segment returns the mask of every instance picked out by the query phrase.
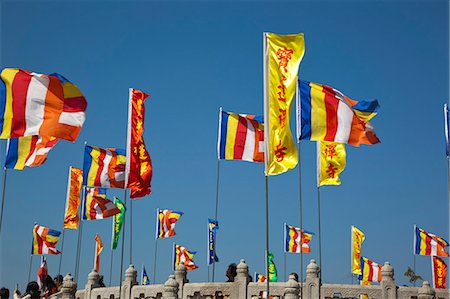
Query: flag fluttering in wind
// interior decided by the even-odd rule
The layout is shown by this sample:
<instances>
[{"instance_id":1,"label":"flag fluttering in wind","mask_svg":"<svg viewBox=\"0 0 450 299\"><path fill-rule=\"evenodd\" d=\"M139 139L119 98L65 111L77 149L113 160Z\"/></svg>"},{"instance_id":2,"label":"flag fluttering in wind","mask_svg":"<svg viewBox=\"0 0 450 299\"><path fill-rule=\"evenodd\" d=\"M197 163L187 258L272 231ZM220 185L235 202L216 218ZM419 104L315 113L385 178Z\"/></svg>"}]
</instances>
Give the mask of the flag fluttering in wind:
<instances>
[{"instance_id":1,"label":"flag fluttering in wind","mask_svg":"<svg viewBox=\"0 0 450 299\"><path fill-rule=\"evenodd\" d=\"M33 230L33 243L31 255L49 254L60 254L61 252L55 247L59 239L61 232L36 224Z\"/></svg>"},{"instance_id":2,"label":"flag fluttering in wind","mask_svg":"<svg viewBox=\"0 0 450 299\"><path fill-rule=\"evenodd\" d=\"M276 266L274 262L274 256L273 254L269 252L268 255L268 265L269 281L272 282L276 282L278 281L277 270Z\"/></svg>"},{"instance_id":3,"label":"flag fluttering in wind","mask_svg":"<svg viewBox=\"0 0 450 299\"><path fill-rule=\"evenodd\" d=\"M95 237L96 245L95 250L94 265L94 269L98 274L100 271L100 253L102 252L103 248L103 243L99 235L97 233Z\"/></svg>"},{"instance_id":4,"label":"flag fluttering in wind","mask_svg":"<svg viewBox=\"0 0 450 299\"><path fill-rule=\"evenodd\" d=\"M70 166L69 171L69 176L67 189L66 202L65 214L64 221L64 228L73 229L78 229L79 219L78 212L80 201L80 193L82 186L82 170L74 167Z\"/></svg>"},{"instance_id":5,"label":"flag fluttering in wind","mask_svg":"<svg viewBox=\"0 0 450 299\"><path fill-rule=\"evenodd\" d=\"M144 265L142 263L141 278L141 285L150 285L150 281L149 277L146 272Z\"/></svg>"},{"instance_id":6,"label":"flag fluttering in wind","mask_svg":"<svg viewBox=\"0 0 450 299\"><path fill-rule=\"evenodd\" d=\"M255 117L254 115L238 114L230 112L226 112L220 109L219 114L218 152L218 159L233 160L242 160L252 162L264 162L264 127L262 117Z\"/></svg>"},{"instance_id":7,"label":"flag fluttering in wind","mask_svg":"<svg viewBox=\"0 0 450 299\"><path fill-rule=\"evenodd\" d=\"M183 214L183 212L179 212L171 210L163 210L157 209L156 230L156 239L161 238L168 238L176 235L175 230L175 225L176 223Z\"/></svg>"},{"instance_id":8,"label":"flag fluttering in wind","mask_svg":"<svg viewBox=\"0 0 450 299\"><path fill-rule=\"evenodd\" d=\"M85 199L83 203L82 210L83 220L92 220L108 218L120 213L120 209L110 200L106 196L106 188L94 188L87 187L85 190Z\"/></svg>"},{"instance_id":9,"label":"flag fluttering in wind","mask_svg":"<svg viewBox=\"0 0 450 299\"><path fill-rule=\"evenodd\" d=\"M362 244L365 239L365 236L363 232L354 226L352 226L351 229L351 244L352 248L351 252L352 264L352 272L353 274L362 275L361 262L361 248Z\"/></svg>"},{"instance_id":10,"label":"flag fluttering in wind","mask_svg":"<svg viewBox=\"0 0 450 299\"><path fill-rule=\"evenodd\" d=\"M449 246L448 242L442 238L436 235L429 233L415 225L414 228L414 254L430 256L438 256L449 257L449 253L444 248Z\"/></svg>"},{"instance_id":11,"label":"flag fluttering in wind","mask_svg":"<svg viewBox=\"0 0 450 299\"><path fill-rule=\"evenodd\" d=\"M83 185L93 187L116 188L124 188L125 184L125 165L126 161L125 150L111 148L105 149L93 146L86 145L85 150L83 166Z\"/></svg>"},{"instance_id":12,"label":"flag fluttering in wind","mask_svg":"<svg viewBox=\"0 0 450 299\"><path fill-rule=\"evenodd\" d=\"M41 260L37 275L37 282L39 286L40 289L42 289L43 285L43 281L46 276L48 275L48 271L46 258L45 256L41 256Z\"/></svg>"},{"instance_id":13,"label":"flag fluttering in wind","mask_svg":"<svg viewBox=\"0 0 450 299\"><path fill-rule=\"evenodd\" d=\"M340 185L341 181L339 177L340 173L345 169L346 163L346 155L345 144L341 143L330 142L322 141L317 141L317 186L319 187L325 185Z\"/></svg>"},{"instance_id":14,"label":"flag fluttering in wind","mask_svg":"<svg viewBox=\"0 0 450 299\"><path fill-rule=\"evenodd\" d=\"M297 135L298 139L346 143L355 146L362 144L375 144L380 142L374 131L373 127L368 121L376 115L379 105L377 101L356 101L352 100L337 90L327 85L300 80L300 103L297 103L298 108Z\"/></svg>"},{"instance_id":15,"label":"flag fluttering in wind","mask_svg":"<svg viewBox=\"0 0 450 299\"><path fill-rule=\"evenodd\" d=\"M257 282L264 282L266 281L266 277L263 275L255 272L254 277L254 281Z\"/></svg>"},{"instance_id":16,"label":"flag fluttering in wind","mask_svg":"<svg viewBox=\"0 0 450 299\"><path fill-rule=\"evenodd\" d=\"M188 250L184 247L176 244L174 244L174 258L173 265L174 265L173 269L175 270L177 266L181 264L185 265L187 270L193 270L198 268L193 260L193 256L197 253L192 251L192 252Z\"/></svg>"},{"instance_id":17,"label":"flag fluttering in wind","mask_svg":"<svg viewBox=\"0 0 450 299\"><path fill-rule=\"evenodd\" d=\"M361 283L364 285L370 285L371 282L381 282L381 270L382 266L364 257L361 257L360 261L361 265L361 272L362 274L358 276L358 279L363 282Z\"/></svg>"},{"instance_id":18,"label":"flag fluttering in wind","mask_svg":"<svg viewBox=\"0 0 450 299\"><path fill-rule=\"evenodd\" d=\"M264 79L265 93L264 97L265 157L265 171L266 175L275 175L283 173L295 167L298 162L297 152L290 128L290 116L291 108L296 88L299 66L304 54L304 38L303 33L287 35L279 35L271 33L265 33L264 40Z\"/></svg>"},{"instance_id":19,"label":"flag fluttering in wind","mask_svg":"<svg viewBox=\"0 0 450 299\"><path fill-rule=\"evenodd\" d=\"M59 139L53 137L31 136L27 136L23 137L8 139L6 151L5 168L18 170L22 170L26 167L33 167L41 165L46 161L48 152L58 143Z\"/></svg>"},{"instance_id":20,"label":"flag fluttering in wind","mask_svg":"<svg viewBox=\"0 0 450 299\"><path fill-rule=\"evenodd\" d=\"M300 247L303 253L307 253L311 252L309 244L312 239L313 233L301 229L297 227L285 224L284 230L285 232L284 245L285 243L284 250L285 252L300 253Z\"/></svg>"},{"instance_id":21,"label":"flag fluttering in wind","mask_svg":"<svg viewBox=\"0 0 450 299\"><path fill-rule=\"evenodd\" d=\"M211 219L208 218L208 265L210 265L216 262L219 262L219 258L217 257L216 250L216 235L217 231L219 228L218 221Z\"/></svg>"},{"instance_id":22,"label":"flag fluttering in wind","mask_svg":"<svg viewBox=\"0 0 450 299\"><path fill-rule=\"evenodd\" d=\"M128 120L127 143L127 159L126 163L127 187L130 188L130 198L139 198L151 193L152 165L151 159L145 145L143 137L144 127L145 107L144 102L149 96L149 95L139 90L129 88L129 113Z\"/></svg>"},{"instance_id":23,"label":"flag fluttering in wind","mask_svg":"<svg viewBox=\"0 0 450 299\"><path fill-rule=\"evenodd\" d=\"M446 282L447 266L442 258L437 257L432 255L431 260L432 258L431 264L432 262L432 273L433 281L434 285L432 286L435 288L440 288L445 289L446 287Z\"/></svg>"},{"instance_id":24,"label":"flag fluttering in wind","mask_svg":"<svg viewBox=\"0 0 450 299\"><path fill-rule=\"evenodd\" d=\"M87 102L80 90L72 83L61 75L55 73L48 75L40 74L21 69L13 68L3 68L0 74L0 138L13 138L27 136L43 136L60 138L70 141L76 141L85 119L85 111L87 106Z\"/></svg>"},{"instance_id":25,"label":"flag fluttering in wind","mask_svg":"<svg viewBox=\"0 0 450 299\"><path fill-rule=\"evenodd\" d=\"M112 236L112 249L114 250L117 248L120 235L120 233L123 223L125 215L126 208L123 203L119 198L115 197L114 198L114 203L116 206L120 211L120 213L116 214L113 219Z\"/></svg>"}]
</instances>

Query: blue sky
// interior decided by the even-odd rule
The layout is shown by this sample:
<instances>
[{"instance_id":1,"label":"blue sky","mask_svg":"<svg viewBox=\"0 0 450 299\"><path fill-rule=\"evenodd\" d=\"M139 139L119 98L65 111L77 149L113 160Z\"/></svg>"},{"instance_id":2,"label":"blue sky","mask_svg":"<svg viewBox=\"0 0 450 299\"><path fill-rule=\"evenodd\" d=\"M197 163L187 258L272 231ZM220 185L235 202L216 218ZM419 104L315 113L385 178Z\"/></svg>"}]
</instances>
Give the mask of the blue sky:
<instances>
[{"instance_id":1,"label":"blue sky","mask_svg":"<svg viewBox=\"0 0 450 299\"><path fill-rule=\"evenodd\" d=\"M262 115L262 34L266 31L278 33L304 32L306 49L299 73L302 79L331 85L355 100L378 99L381 109L372 122L382 143L373 146L347 147L347 167L341 176L342 186L321 188L323 279L325 283L350 283L350 226L355 225L367 235L362 254L375 262L390 261L395 269L397 284L407 284L403 273L413 262L413 224L445 238L449 237L449 213L443 117L442 107L449 97L449 7L447 1L398 1L194 2L18 1L1 1L1 66L22 68L43 73L58 72L70 79L83 91L88 101L87 119L76 143L59 142L42 167L8 172L3 227L0 236L0 283L12 289L17 282L24 290L30 259L30 246L34 221L57 230L62 230L68 166L82 167L83 141L102 147L125 147L128 87L135 87L151 94L146 103L145 140L153 161L152 195L135 201L133 205L133 262L139 270L143 262L153 281L155 218L156 208L174 209L185 213L177 224L175 237L158 242L157 283L164 282L171 271L172 242L198 252L194 259L200 268L188 274L191 281L206 281L208 277L206 262L206 218L213 217L216 190L218 109ZM225 281L225 271L229 263L245 259L251 272L264 272L265 228L265 201L263 164L221 160L220 167L218 255L221 259L216 268L216 281ZM284 279L282 223L297 225L299 220L298 169L269 179L270 211L270 249L274 253L280 279ZM302 140L301 146L304 228L317 233L317 204L315 143ZM79 287L83 287L94 260L95 233L99 233L106 244L101 259L101 272L109 284L111 220L84 223ZM76 231L66 231L62 273L75 272ZM430 258L418 256L416 270L426 280L431 280ZM287 254L287 273L299 270L299 255ZM49 275L57 274L59 256L48 256ZM304 257L304 266L310 258L318 259L318 241L315 237L311 243L312 252ZM113 284L118 285L119 252L114 252ZM109 196L123 197L123 190L109 190ZM39 258L35 256L32 266L34 280ZM129 245L125 249L125 266L129 259ZM4 152L6 141L0 140L0 152Z\"/></svg>"}]
</instances>

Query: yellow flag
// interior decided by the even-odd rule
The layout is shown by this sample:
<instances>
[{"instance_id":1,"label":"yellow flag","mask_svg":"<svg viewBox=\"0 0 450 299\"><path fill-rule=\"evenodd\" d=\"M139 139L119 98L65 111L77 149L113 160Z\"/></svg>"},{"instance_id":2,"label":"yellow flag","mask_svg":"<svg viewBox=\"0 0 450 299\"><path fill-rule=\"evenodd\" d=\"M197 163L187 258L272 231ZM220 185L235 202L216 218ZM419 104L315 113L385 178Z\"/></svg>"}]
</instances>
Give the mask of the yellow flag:
<instances>
[{"instance_id":1,"label":"yellow flag","mask_svg":"<svg viewBox=\"0 0 450 299\"><path fill-rule=\"evenodd\" d=\"M365 240L365 236L364 233L354 226L352 226L352 249L351 253L352 257L352 272L353 274L362 275L360 257L361 259L361 246L364 240Z\"/></svg>"},{"instance_id":2,"label":"yellow flag","mask_svg":"<svg viewBox=\"0 0 450 299\"><path fill-rule=\"evenodd\" d=\"M95 271L99 273L100 269L100 253L102 252L103 248L103 244L101 239L99 235L97 234L96 233L95 239L96 243L95 252L94 263L94 267Z\"/></svg>"},{"instance_id":3,"label":"yellow flag","mask_svg":"<svg viewBox=\"0 0 450 299\"><path fill-rule=\"evenodd\" d=\"M80 202L80 191L82 187L82 183L83 179L82 174L82 170L71 166L69 170L69 175L67 191L66 205L66 209L64 221L64 228L77 229L79 221L78 210Z\"/></svg>"},{"instance_id":4,"label":"yellow flag","mask_svg":"<svg viewBox=\"0 0 450 299\"><path fill-rule=\"evenodd\" d=\"M321 141L317 141L317 148L318 170L317 168L318 176L318 186L329 185L340 185L341 183L339 175L344 169L346 165L346 152L344 143L340 143Z\"/></svg>"},{"instance_id":5,"label":"yellow flag","mask_svg":"<svg viewBox=\"0 0 450 299\"><path fill-rule=\"evenodd\" d=\"M275 175L283 173L295 167L298 162L297 152L290 128L290 112L296 88L298 70L305 51L303 34L279 35L271 33L264 33L264 89L265 145L265 171L266 175Z\"/></svg>"}]
</instances>

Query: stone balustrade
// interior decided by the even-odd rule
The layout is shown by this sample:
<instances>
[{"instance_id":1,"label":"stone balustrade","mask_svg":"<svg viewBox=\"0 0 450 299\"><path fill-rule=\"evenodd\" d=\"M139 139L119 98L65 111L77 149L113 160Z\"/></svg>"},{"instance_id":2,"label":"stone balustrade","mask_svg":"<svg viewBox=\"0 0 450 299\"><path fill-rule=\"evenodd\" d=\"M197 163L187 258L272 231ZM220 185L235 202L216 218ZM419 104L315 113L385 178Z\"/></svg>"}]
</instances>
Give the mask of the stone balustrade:
<instances>
[{"instance_id":1,"label":"stone balustrade","mask_svg":"<svg viewBox=\"0 0 450 299\"><path fill-rule=\"evenodd\" d=\"M70 274L65 277L61 291L52 299L168 299L259 299L261 292L266 291L266 283L248 282L248 267L243 259L237 266L237 275L232 283L213 282L207 283L190 283L187 277L187 268L181 265L176 270L174 275L170 275L164 284L157 284L142 286L137 283L137 272L132 264L125 272L125 278L121 286L109 287L99 287L99 274L93 270L89 275L85 288L77 291L77 285ZM393 268L387 261L382 268L382 279L379 285L366 286L356 285L326 284L320 285L319 276L320 269L314 260L311 260L306 269L306 280L302 283L295 281L295 277L291 275L287 282L270 283L270 296L274 299L326 299L337 298L358 299L365 294L370 299L450 299L450 289L433 289L428 281L424 281L421 287L404 287L395 285Z\"/></svg>"}]
</instances>

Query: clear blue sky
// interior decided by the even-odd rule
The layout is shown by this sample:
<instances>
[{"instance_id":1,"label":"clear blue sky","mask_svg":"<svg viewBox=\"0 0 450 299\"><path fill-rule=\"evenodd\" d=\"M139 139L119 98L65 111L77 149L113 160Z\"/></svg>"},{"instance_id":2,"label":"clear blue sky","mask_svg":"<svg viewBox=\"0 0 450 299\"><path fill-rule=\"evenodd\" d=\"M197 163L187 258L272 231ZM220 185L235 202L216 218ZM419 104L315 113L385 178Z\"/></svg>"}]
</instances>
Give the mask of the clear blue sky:
<instances>
[{"instance_id":1,"label":"clear blue sky","mask_svg":"<svg viewBox=\"0 0 450 299\"><path fill-rule=\"evenodd\" d=\"M134 201L133 262L139 270L143 262L152 280L156 208L174 209L185 213L176 226L177 235L171 239L160 240L158 246L157 283L164 282L171 271L172 241L198 252L194 259L200 268L188 274L192 282L207 280L206 251L206 226L208 217L213 217L216 188L218 109L254 114L262 114L262 35L263 31L305 34L306 52L300 67L300 78L333 86L354 99L378 99L382 108L372 122L382 143L372 146L348 147L347 168L341 176L342 185L322 189L322 235L323 279L325 283L350 283L350 226L355 225L367 235L362 254L378 263L390 261L396 271L396 279L399 284L407 284L403 272L413 264L412 244L414 223L445 238L449 236L447 173L442 105L449 99L449 1L390 1L204 2L164 1L159 2L55 1L1 1L1 66L22 68L44 73L59 72L79 86L88 100L87 120L76 143L59 142L42 167L8 172L4 221L0 239L1 244L0 283L12 289L18 283L24 290L27 278L34 221L57 230L62 230L68 169L70 165L82 167L83 141L102 147L125 147L128 87L134 87L152 94L146 105L145 140L153 161L153 195ZM227 264L245 258L252 272L264 272L265 228L265 200L263 165L232 161L221 161L220 190L217 280L224 281ZM299 220L298 175L297 169L270 179L270 247L278 267L279 277L283 279L283 223L297 224ZM111 220L84 222L79 288L83 287L93 264L95 233L100 233L106 246L101 256L101 271L108 284L110 250ZM301 164L304 205L304 228L317 233L317 217L315 143L301 141ZM66 231L62 273L74 272L76 241L76 231ZM417 273L431 281L430 257L417 256ZM287 272L299 271L299 255L289 254ZM305 267L310 258L318 259L318 241L315 237L311 243L312 253L304 256ZM57 274L59 256L48 256L49 274ZM118 284L119 251L114 254L113 284ZM39 257L34 257L32 276L35 280ZM122 196L122 190L112 190L108 194ZM5 141L0 140L0 152L4 153ZM128 245L125 250L125 266L129 258Z\"/></svg>"}]
</instances>

